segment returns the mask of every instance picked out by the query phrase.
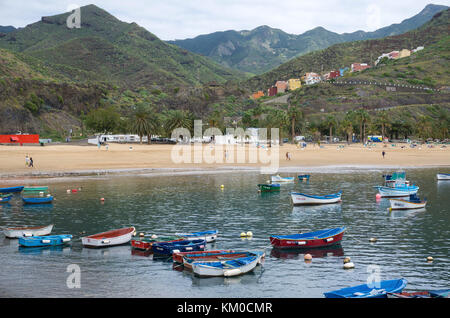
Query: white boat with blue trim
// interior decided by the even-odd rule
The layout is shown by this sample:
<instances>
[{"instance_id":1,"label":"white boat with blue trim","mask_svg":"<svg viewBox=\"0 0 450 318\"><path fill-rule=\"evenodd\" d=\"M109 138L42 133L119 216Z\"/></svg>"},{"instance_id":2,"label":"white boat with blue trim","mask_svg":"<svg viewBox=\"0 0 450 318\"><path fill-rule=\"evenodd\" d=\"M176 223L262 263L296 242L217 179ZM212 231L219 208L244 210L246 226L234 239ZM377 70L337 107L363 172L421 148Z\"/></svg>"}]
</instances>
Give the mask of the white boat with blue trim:
<instances>
[{"instance_id":1,"label":"white boat with blue trim","mask_svg":"<svg viewBox=\"0 0 450 318\"><path fill-rule=\"evenodd\" d=\"M297 193L293 192L291 193L291 197L293 205L310 205L325 204L329 204L341 202L342 191L339 192L334 194L331 194L322 196L310 195L302 193Z\"/></svg>"},{"instance_id":2,"label":"white boat with blue trim","mask_svg":"<svg viewBox=\"0 0 450 318\"><path fill-rule=\"evenodd\" d=\"M437 175L437 179L440 180L450 180L450 174L446 173L438 173Z\"/></svg>"},{"instance_id":3,"label":"white boat with blue trim","mask_svg":"<svg viewBox=\"0 0 450 318\"><path fill-rule=\"evenodd\" d=\"M295 182L295 177L282 177L279 175L275 175L277 176L271 176L271 181L272 183L287 182Z\"/></svg>"}]
</instances>

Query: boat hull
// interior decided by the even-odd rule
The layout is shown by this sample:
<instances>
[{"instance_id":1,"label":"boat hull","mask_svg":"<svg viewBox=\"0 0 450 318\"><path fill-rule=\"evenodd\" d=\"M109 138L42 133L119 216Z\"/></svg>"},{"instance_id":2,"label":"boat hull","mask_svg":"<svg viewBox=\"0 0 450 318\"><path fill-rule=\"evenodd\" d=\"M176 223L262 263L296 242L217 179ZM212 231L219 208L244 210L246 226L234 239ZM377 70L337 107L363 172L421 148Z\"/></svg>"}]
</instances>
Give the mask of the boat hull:
<instances>
[{"instance_id":1,"label":"boat hull","mask_svg":"<svg viewBox=\"0 0 450 318\"><path fill-rule=\"evenodd\" d=\"M154 254L162 255L167 256L172 256L173 253L181 252L185 252L202 251L206 248L206 241L203 239L200 240L187 240L175 242L170 242L154 243L152 246L152 250Z\"/></svg>"},{"instance_id":2,"label":"boat hull","mask_svg":"<svg viewBox=\"0 0 450 318\"><path fill-rule=\"evenodd\" d=\"M271 181L272 183L285 182L294 182L295 180L295 178L293 177L283 177L277 176L273 176L271 177Z\"/></svg>"},{"instance_id":3,"label":"boat hull","mask_svg":"<svg viewBox=\"0 0 450 318\"><path fill-rule=\"evenodd\" d=\"M270 242L274 248L285 249L313 248L324 247L339 244L342 240L346 229L344 227L342 228L330 229L307 233L291 235L277 236L270 236Z\"/></svg>"},{"instance_id":4,"label":"boat hull","mask_svg":"<svg viewBox=\"0 0 450 318\"><path fill-rule=\"evenodd\" d=\"M352 287L345 288L338 290L330 292L324 293L325 298L387 298L388 293L401 293L406 286L407 282L405 279L400 279L398 280L387 280L379 282L379 288L365 284Z\"/></svg>"},{"instance_id":5,"label":"boat hull","mask_svg":"<svg viewBox=\"0 0 450 318\"><path fill-rule=\"evenodd\" d=\"M11 194L12 195L8 195L6 196L0 197L0 204L3 203L7 203L12 199L13 195Z\"/></svg>"},{"instance_id":6,"label":"boat hull","mask_svg":"<svg viewBox=\"0 0 450 318\"><path fill-rule=\"evenodd\" d=\"M236 253L232 250L212 250L210 251L186 252L177 252L173 253L172 258L173 256L173 262L177 263L182 264L184 263L184 259L199 259L212 258L226 254Z\"/></svg>"},{"instance_id":7,"label":"boat hull","mask_svg":"<svg viewBox=\"0 0 450 318\"><path fill-rule=\"evenodd\" d=\"M24 186L21 186L17 187L12 187L4 188L0 188L0 193L17 193L22 192L22 191L24 188Z\"/></svg>"},{"instance_id":8,"label":"boat hull","mask_svg":"<svg viewBox=\"0 0 450 318\"><path fill-rule=\"evenodd\" d=\"M55 235L53 236L43 236L27 237L23 237L19 238L19 245L22 247L38 247L55 246L67 244L71 242L72 240L73 235Z\"/></svg>"},{"instance_id":9,"label":"boat hull","mask_svg":"<svg viewBox=\"0 0 450 318\"><path fill-rule=\"evenodd\" d=\"M192 270L196 276L203 277L218 277L223 276L227 277L243 275L254 270L256 266L260 263L263 256L263 254L259 255L255 255L250 257L243 258L239 258L234 260L219 262L192 262ZM245 260L247 262L240 264L240 260Z\"/></svg>"},{"instance_id":10,"label":"boat hull","mask_svg":"<svg viewBox=\"0 0 450 318\"><path fill-rule=\"evenodd\" d=\"M382 197L404 197L409 196L415 194L419 191L419 187L412 186L410 187L393 188L389 187L375 187L378 189L379 193Z\"/></svg>"},{"instance_id":11,"label":"boat hull","mask_svg":"<svg viewBox=\"0 0 450 318\"><path fill-rule=\"evenodd\" d=\"M13 228L8 228L4 230L4 235L8 238L18 238L25 237L42 236L46 236L50 234L53 228L53 225L50 225L46 226L35 227Z\"/></svg>"},{"instance_id":12,"label":"boat hull","mask_svg":"<svg viewBox=\"0 0 450 318\"><path fill-rule=\"evenodd\" d=\"M173 238L169 239L170 238L157 238L159 239L143 240L131 240L131 245L133 249L135 249L145 251L151 251L152 247L153 244L159 242L172 242L181 241L184 239L182 238L177 239Z\"/></svg>"},{"instance_id":13,"label":"boat hull","mask_svg":"<svg viewBox=\"0 0 450 318\"><path fill-rule=\"evenodd\" d=\"M437 174L437 179L440 180L450 180L450 174Z\"/></svg>"},{"instance_id":14,"label":"boat hull","mask_svg":"<svg viewBox=\"0 0 450 318\"><path fill-rule=\"evenodd\" d=\"M22 198L24 204L49 204L53 202L53 196L49 196L51 197L33 198Z\"/></svg>"},{"instance_id":15,"label":"boat hull","mask_svg":"<svg viewBox=\"0 0 450 318\"><path fill-rule=\"evenodd\" d=\"M342 201L341 198L341 193L336 194L327 196L320 197L318 196L312 196L300 193L291 193L291 198L293 205L297 206L300 205L312 205L329 204L338 203Z\"/></svg>"},{"instance_id":16,"label":"boat hull","mask_svg":"<svg viewBox=\"0 0 450 318\"><path fill-rule=\"evenodd\" d=\"M417 203L405 200L397 199L390 199L390 205L392 210L399 210L416 209L420 209L425 207L427 203L428 202L424 201Z\"/></svg>"},{"instance_id":17,"label":"boat hull","mask_svg":"<svg viewBox=\"0 0 450 318\"><path fill-rule=\"evenodd\" d=\"M186 240L194 241L197 240L206 240L207 243L211 243L216 241L218 236L218 232L219 231L216 230L212 231L199 232L189 233L175 233L175 235L183 238Z\"/></svg>"},{"instance_id":18,"label":"boat hull","mask_svg":"<svg viewBox=\"0 0 450 318\"><path fill-rule=\"evenodd\" d=\"M261 192L278 192L282 189L281 188L280 184L259 184L258 186Z\"/></svg>"},{"instance_id":19,"label":"boat hull","mask_svg":"<svg viewBox=\"0 0 450 318\"><path fill-rule=\"evenodd\" d=\"M91 248L99 248L122 245L129 243L131 240L135 231L135 227L129 227L131 228L126 228L115 230L97 234L82 238L82 243L84 247Z\"/></svg>"}]
</instances>

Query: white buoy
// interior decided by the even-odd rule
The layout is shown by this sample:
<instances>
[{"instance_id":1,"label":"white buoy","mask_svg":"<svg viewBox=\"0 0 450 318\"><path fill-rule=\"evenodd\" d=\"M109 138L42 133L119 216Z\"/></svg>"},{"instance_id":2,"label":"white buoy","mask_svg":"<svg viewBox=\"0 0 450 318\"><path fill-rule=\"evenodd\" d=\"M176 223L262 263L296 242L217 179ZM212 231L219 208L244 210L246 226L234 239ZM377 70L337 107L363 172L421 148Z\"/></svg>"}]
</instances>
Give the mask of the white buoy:
<instances>
[{"instance_id":1,"label":"white buoy","mask_svg":"<svg viewBox=\"0 0 450 318\"><path fill-rule=\"evenodd\" d=\"M353 269L355 266L353 262L349 262L345 264L344 265L344 269Z\"/></svg>"},{"instance_id":2,"label":"white buoy","mask_svg":"<svg viewBox=\"0 0 450 318\"><path fill-rule=\"evenodd\" d=\"M427 261L429 262L433 262L434 258L433 260L433 257L427 257Z\"/></svg>"},{"instance_id":3,"label":"white buoy","mask_svg":"<svg viewBox=\"0 0 450 318\"><path fill-rule=\"evenodd\" d=\"M374 243L377 242L377 238L370 238L370 242Z\"/></svg>"},{"instance_id":4,"label":"white buoy","mask_svg":"<svg viewBox=\"0 0 450 318\"><path fill-rule=\"evenodd\" d=\"M158 237L158 236L154 234L154 235L151 236L152 239L157 239Z\"/></svg>"},{"instance_id":5,"label":"white buoy","mask_svg":"<svg viewBox=\"0 0 450 318\"><path fill-rule=\"evenodd\" d=\"M246 234L247 237L252 237L253 235L254 234L250 231L249 230Z\"/></svg>"}]
</instances>

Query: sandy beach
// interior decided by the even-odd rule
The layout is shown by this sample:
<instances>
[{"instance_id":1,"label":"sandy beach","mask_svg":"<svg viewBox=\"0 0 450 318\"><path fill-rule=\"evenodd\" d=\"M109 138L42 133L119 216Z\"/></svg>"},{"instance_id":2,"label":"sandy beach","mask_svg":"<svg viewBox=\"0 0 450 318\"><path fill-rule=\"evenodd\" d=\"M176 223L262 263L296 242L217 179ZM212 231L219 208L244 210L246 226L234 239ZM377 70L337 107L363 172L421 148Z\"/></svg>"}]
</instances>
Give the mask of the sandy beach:
<instances>
[{"instance_id":1,"label":"sandy beach","mask_svg":"<svg viewBox=\"0 0 450 318\"><path fill-rule=\"evenodd\" d=\"M104 146L99 149L93 146L58 145L34 146L0 146L0 175L4 178L34 176L61 176L77 174L82 175L92 175L107 171L112 173L137 172L143 170L198 170L204 171L219 169L257 169L263 166L268 166L267 159L264 164L259 157L256 163L251 161L249 155L249 147L241 148L234 148L225 155L221 150L226 149L219 146L203 145L201 162L194 163L194 154L191 150L191 159L184 162L176 162L182 160L173 158L174 145L109 144L108 149ZM398 144L394 146L378 144L374 147L365 147L360 144L347 145L337 144L318 146L309 144L305 149L301 149L294 145L286 144L279 147L279 154L273 153L273 157L269 158L273 165L277 160L281 171L289 167L296 167L300 168L333 166L358 167L395 167L404 168L442 166L450 167L450 147L435 146L430 148L426 145L421 147L411 148L407 145ZM34 162L34 167L25 167L25 155L32 157ZM245 151L245 159L238 162L237 151ZM217 150L217 157L206 161L205 153L215 154ZM263 154L271 154L267 149L258 149ZM287 160L286 155L288 151L291 155L291 160ZM386 154L384 159L382 155L384 150ZM177 150L181 155L183 150Z\"/></svg>"}]
</instances>

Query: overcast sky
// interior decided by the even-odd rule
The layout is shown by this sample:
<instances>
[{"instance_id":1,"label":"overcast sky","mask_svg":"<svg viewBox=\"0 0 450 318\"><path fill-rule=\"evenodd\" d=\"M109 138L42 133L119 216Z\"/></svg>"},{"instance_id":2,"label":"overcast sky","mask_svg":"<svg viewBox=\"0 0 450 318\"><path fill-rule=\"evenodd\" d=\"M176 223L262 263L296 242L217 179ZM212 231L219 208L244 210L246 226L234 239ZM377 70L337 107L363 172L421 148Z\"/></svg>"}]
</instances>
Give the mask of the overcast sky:
<instances>
[{"instance_id":1,"label":"overcast sky","mask_svg":"<svg viewBox=\"0 0 450 318\"><path fill-rule=\"evenodd\" d=\"M81 6L89 4L94 4L104 9L121 20L127 22L135 22L149 30L163 40L169 40L191 38L201 34L206 34L218 31L233 30L250 30L262 25L266 25L294 34L300 34L315 27L320 26L337 33L352 32L357 30L372 31L394 23L398 23L420 12L427 4L432 3L450 6L450 0L442 0L429 2L433 0L284 0L129 0L105 0L101 1L89 0L0 0L0 25L12 25L16 27L23 27L29 24L40 20L41 16L50 16L68 11L69 5L75 4Z\"/></svg>"}]
</instances>

